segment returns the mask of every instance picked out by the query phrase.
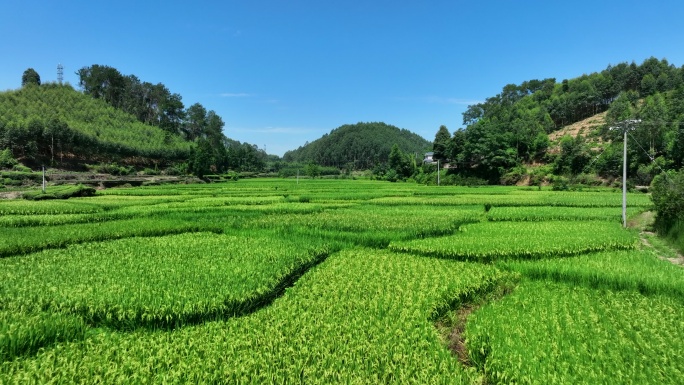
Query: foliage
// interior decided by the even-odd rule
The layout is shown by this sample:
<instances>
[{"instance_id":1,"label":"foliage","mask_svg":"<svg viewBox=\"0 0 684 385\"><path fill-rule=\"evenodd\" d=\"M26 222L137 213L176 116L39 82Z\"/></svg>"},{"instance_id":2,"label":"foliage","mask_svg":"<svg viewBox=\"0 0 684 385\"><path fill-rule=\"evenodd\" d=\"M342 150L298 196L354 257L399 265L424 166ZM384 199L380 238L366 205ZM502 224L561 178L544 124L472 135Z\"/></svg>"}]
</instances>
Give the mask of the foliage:
<instances>
[{"instance_id":1,"label":"foliage","mask_svg":"<svg viewBox=\"0 0 684 385\"><path fill-rule=\"evenodd\" d=\"M432 146L427 140L407 130L398 128L384 123L374 122L340 126L322 137L295 150L286 152L283 158L286 162L297 162L306 163L312 161L322 166L333 166L339 168L349 168L353 170L361 170L372 169L377 166L388 163L392 145L396 144L404 154L417 154L421 155Z\"/></svg>"},{"instance_id":2,"label":"foliage","mask_svg":"<svg viewBox=\"0 0 684 385\"><path fill-rule=\"evenodd\" d=\"M0 363L11 360L17 357L37 352L41 348L46 347L58 342L77 340L84 338L86 333L86 325L78 317L57 313L42 311L29 313L22 311L0 309Z\"/></svg>"},{"instance_id":3,"label":"foliage","mask_svg":"<svg viewBox=\"0 0 684 385\"><path fill-rule=\"evenodd\" d=\"M187 114L191 114L191 108L185 111L181 96L177 94L172 94L161 82L155 85L148 82L142 82L134 75L123 76L117 69L104 65L93 64L95 65L81 68L76 72L79 77L79 85L85 94L95 99L101 99L112 106L133 116L139 121L146 124L156 126L171 134L192 133L189 139L195 139L202 131L202 126L193 121L193 117L184 125L184 120ZM196 105L202 109L202 122L206 113L201 105Z\"/></svg>"},{"instance_id":4,"label":"foliage","mask_svg":"<svg viewBox=\"0 0 684 385\"><path fill-rule=\"evenodd\" d=\"M86 197L95 195L96 190L91 187L80 184L78 185L74 185L52 186L46 189L45 193L41 190L23 192L22 196L23 198L29 200L63 199L68 199L72 197Z\"/></svg>"},{"instance_id":5,"label":"foliage","mask_svg":"<svg viewBox=\"0 0 684 385\"><path fill-rule=\"evenodd\" d=\"M0 178L4 179L6 184L15 185L38 183L42 182L42 174L37 172L33 172L30 169L22 171L6 171L0 172ZM12 169L14 170L18 168L20 169L19 164L16 164Z\"/></svg>"},{"instance_id":6,"label":"foliage","mask_svg":"<svg viewBox=\"0 0 684 385\"><path fill-rule=\"evenodd\" d=\"M53 83L41 85L38 75L31 68L24 73L23 84L37 85L0 93L0 150L9 149L12 156L24 161L72 167L76 163L124 163L141 167L156 166L168 167L175 164L191 163L191 170L203 175L209 172L224 172L230 169L242 171L262 171L265 167L266 154L255 146L230 140L223 133L224 123L221 117L212 110L207 111L201 104L195 103L186 109L179 94L171 93L162 83L154 84L142 81L133 75L124 75L112 67L94 64L80 69L77 73L83 94L76 92L71 86Z\"/></svg>"},{"instance_id":7,"label":"foliage","mask_svg":"<svg viewBox=\"0 0 684 385\"><path fill-rule=\"evenodd\" d=\"M681 70L664 60L649 58L640 65L623 63L608 66L605 70L558 83L556 79L530 80L517 85L510 84L503 87L502 92L468 108L463 114L464 129L455 131L450 143L452 150L449 158L459 166L458 174L474 174L494 182L520 164L542 159L549 145L547 134L601 112L607 111L608 126L627 119L641 118L643 123L634 133L634 139L649 149L646 155L636 144L630 154L630 171L636 172L639 166L660 155L675 160L675 167L681 166L681 147L680 123L684 115L681 106L684 99L684 77ZM587 171L589 152L583 148L579 137L572 142L568 139L562 142L563 154L554 162L556 174L575 174ZM616 175L613 157L598 165L595 169L603 175ZM617 133L605 131L605 139L617 140ZM612 150L605 155L614 155L616 151Z\"/></svg>"},{"instance_id":8,"label":"foliage","mask_svg":"<svg viewBox=\"0 0 684 385\"><path fill-rule=\"evenodd\" d=\"M523 166L517 166L502 176L500 183L503 185L514 185L521 181L527 174L527 169Z\"/></svg>"},{"instance_id":9,"label":"foliage","mask_svg":"<svg viewBox=\"0 0 684 385\"><path fill-rule=\"evenodd\" d=\"M433 160L440 160L444 163L448 159L450 151L450 145L451 135L446 126L441 125L438 130L435 136L432 149L434 153Z\"/></svg>"},{"instance_id":10,"label":"foliage","mask_svg":"<svg viewBox=\"0 0 684 385\"><path fill-rule=\"evenodd\" d=\"M22 87L29 85L34 85L39 86L41 83L40 77L38 73L32 68L27 68L22 75L22 82L21 80Z\"/></svg>"},{"instance_id":11,"label":"foliage","mask_svg":"<svg viewBox=\"0 0 684 385\"><path fill-rule=\"evenodd\" d=\"M3 285L0 289L0 309L39 309L78 315L88 324L130 329L143 326L168 328L246 313L268 301L299 272L323 257L329 252L324 244L307 241L308 247L300 247L295 240L281 240L258 234L234 236L196 233L152 238L131 238L108 242L71 246L65 249L45 251L19 258L7 258L0 260Z\"/></svg>"},{"instance_id":12,"label":"foliage","mask_svg":"<svg viewBox=\"0 0 684 385\"><path fill-rule=\"evenodd\" d=\"M60 161L77 156L88 161L98 160L109 162L127 157L139 157L164 163L172 162L187 157L192 144L177 136L166 134L163 130L137 122L133 117L109 106L101 101L93 99L74 90L69 85L45 84L39 87L26 87L19 90L0 93L0 148L8 148L17 158L30 158L47 163Z\"/></svg>"},{"instance_id":13,"label":"foliage","mask_svg":"<svg viewBox=\"0 0 684 385\"><path fill-rule=\"evenodd\" d=\"M644 296L632 291L595 290L590 288L540 281L529 282L524 281L512 294L473 313L466 326L466 343L469 348L471 361L489 376L491 383L598 383L629 384L633 383L678 384L684 375L684 367L680 359L684 329L676 326L684 322L681 299L667 296Z\"/></svg>"},{"instance_id":14,"label":"foliage","mask_svg":"<svg viewBox=\"0 0 684 385\"><path fill-rule=\"evenodd\" d=\"M669 238L672 242L680 251L684 252L684 169L677 171L670 171L657 175L653 180L651 184L651 195L656 211L656 217L655 226L659 233Z\"/></svg>"},{"instance_id":15,"label":"foliage","mask_svg":"<svg viewBox=\"0 0 684 385\"><path fill-rule=\"evenodd\" d=\"M396 143L392 147L388 159L388 174L386 177L387 180L394 181L401 179L403 180L409 177L414 173L415 165L415 158L403 153Z\"/></svg>"},{"instance_id":16,"label":"foliage","mask_svg":"<svg viewBox=\"0 0 684 385\"><path fill-rule=\"evenodd\" d=\"M130 175L134 173L134 168L130 166L120 165L116 162L110 163L102 163L98 165L86 165L92 172L108 174L120 176Z\"/></svg>"},{"instance_id":17,"label":"foliage","mask_svg":"<svg viewBox=\"0 0 684 385\"><path fill-rule=\"evenodd\" d=\"M10 169L19 163L18 162L13 156L12 153L9 148L7 148L1 151L0 152L0 168Z\"/></svg>"},{"instance_id":18,"label":"foliage","mask_svg":"<svg viewBox=\"0 0 684 385\"><path fill-rule=\"evenodd\" d=\"M96 377L110 383L125 375L125 381L156 382L161 378L170 383L278 383L303 382L316 384L343 383L385 383L402 382L431 383L472 383L480 377L476 372L462 367L442 345L432 323L443 312L495 287L511 276L490 266L480 266L396 254L381 250L350 249L330 257L320 266L304 276L278 300L256 313L222 322L213 322L168 332L101 333L82 345L63 345L30 359L9 363L0 370L0 382L27 377L58 382L88 382Z\"/></svg>"},{"instance_id":19,"label":"foliage","mask_svg":"<svg viewBox=\"0 0 684 385\"><path fill-rule=\"evenodd\" d=\"M610 220L618 222L622 221L621 210L615 207L564 207L542 206L508 206L504 207L494 207L489 210L486 218L490 221L539 221L562 220ZM645 210L641 207L629 207L627 211L628 216L632 216Z\"/></svg>"},{"instance_id":20,"label":"foliage","mask_svg":"<svg viewBox=\"0 0 684 385\"><path fill-rule=\"evenodd\" d=\"M313 162L309 162L305 167L304 170L305 174L310 177L313 178L319 177L321 173L320 169L320 166Z\"/></svg>"},{"instance_id":21,"label":"foliage","mask_svg":"<svg viewBox=\"0 0 684 385\"><path fill-rule=\"evenodd\" d=\"M655 258L652 252L640 250L630 250L626 251L612 251L588 254L567 258L558 258L530 261L518 260L497 262L497 266L519 273L530 279L537 280L547 280L595 289L605 289L619 291L634 291L646 295L662 295L674 298L684 298L684 270L666 261Z\"/></svg>"},{"instance_id":22,"label":"foliage","mask_svg":"<svg viewBox=\"0 0 684 385\"><path fill-rule=\"evenodd\" d=\"M451 259L484 262L509 259L536 259L574 255L597 251L636 248L635 238L623 230L618 222L594 222L556 221L543 223L533 222L518 222L480 223L462 226L457 234L443 237L392 242L388 247L393 250ZM568 232L572 232L573 237L564 237Z\"/></svg>"},{"instance_id":23,"label":"foliage","mask_svg":"<svg viewBox=\"0 0 684 385\"><path fill-rule=\"evenodd\" d=\"M589 162L591 157L585 147L583 138L579 136L574 137L566 136L560 139L561 152L554 162L554 173L557 175L576 175L582 173L585 167Z\"/></svg>"},{"instance_id":24,"label":"foliage","mask_svg":"<svg viewBox=\"0 0 684 385\"><path fill-rule=\"evenodd\" d=\"M651 187L651 195L657 215L656 220L657 227L666 232L676 221L684 221L684 171L674 172L676 171L670 171L666 173L660 174L654 178Z\"/></svg>"},{"instance_id":25,"label":"foliage","mask_svg":"<svg viewBox=\"0 0 684 385\"><path fill-rule=\"evenodd\" d=\"M0 337L0 352L9 352L0 363L0 383L132 383L584 383L677 383L682 376L681 330L684 288L682 270L640 249L637 233L620 227L621 193L605 188L586 188L582 191L553 191L549 188L505 186L462 187L308 178L297 181L290 179L252 179L200 184L147 186L101 190L93 197L54 201L0 200ZM495 292L507 295L473 312L464 328L451 335L466 339L458 358L467 356L472 366L461 365L433 324L438 321L473 310L473 301ZM648 194L628 193L630 215L653 206ZM410 246L414 251L447 258L434 258L386 249Z\"/></svg>"}]
</instances>

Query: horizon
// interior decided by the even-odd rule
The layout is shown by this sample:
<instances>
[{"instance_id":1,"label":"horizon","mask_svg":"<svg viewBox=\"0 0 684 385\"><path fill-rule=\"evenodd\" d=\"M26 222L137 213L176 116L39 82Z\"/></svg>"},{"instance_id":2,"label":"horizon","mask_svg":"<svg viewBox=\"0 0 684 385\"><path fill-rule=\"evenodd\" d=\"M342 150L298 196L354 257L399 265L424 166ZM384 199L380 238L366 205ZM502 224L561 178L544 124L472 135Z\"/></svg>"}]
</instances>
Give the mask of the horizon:
<instances>
[{"instance_id":1,"label":"horizon","mask_svg":"<svg viewBox=\"0 0 684 385\"><path fill-rule=\"evenodd\" d=\"M158 5L125 1L106 5L79 1L57 4L34 1L0 5L5 19L0 27L5 36L5 59L0 64L0 90L20 89L23 70L34 67L44 83L57 81L57 64L64 65L64 80L79 90L76 70L94 64L107 65L151 83L164 83L172 93L181 94L185 108L197 102L220 115L226 124L223 132L232 139L253 144L279 157L343 125L364 122L381 122L414 132L431 142L442 124L452 132L462 127L462 113L470 106L498 94L506 84L518 84L531 79L555 78L557 82L604 70L609 65L634 62L639 64L652 56L679 67L684 63L684 55L678 47L684 33L678 25L684 13L684 5L674 1L657 1L646 4L634 1L575 2L566 4L526 1L513 3L494 1L471 3L443 1L429 2L350 2L327 4L305 0L285 3L269 1L242 3L205 2L189 7L181 3ZM636 20L638 26L627 28L627 22Z\"/></svg>"}]
</instances>

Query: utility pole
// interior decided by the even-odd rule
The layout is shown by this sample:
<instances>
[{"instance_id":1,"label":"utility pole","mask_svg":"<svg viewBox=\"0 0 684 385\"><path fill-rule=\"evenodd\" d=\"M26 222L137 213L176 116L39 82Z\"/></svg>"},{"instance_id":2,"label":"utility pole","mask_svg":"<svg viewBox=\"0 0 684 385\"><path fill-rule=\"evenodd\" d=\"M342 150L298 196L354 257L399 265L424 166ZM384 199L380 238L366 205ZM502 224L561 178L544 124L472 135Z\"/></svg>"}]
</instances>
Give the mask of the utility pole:
<instances>
[{"instance_id":1,"label":"utility pole","mask_svg":"<svg viewBox=\"0 0 684 385\"><path fill-rule=\"evenodd\" d=\"M440 186L440 161L438 158L437 163L437 178L438 186Z\"/></svg>"},{"instance_id":2,"label":"utility pole","mask_svg":"<svg viewBox=\"0 0 684 385\"><path fill-rule=\"evenodd\" d=\"M626 209L627 178L627 137L628 131L635 129L637 124L641 123L641 120L633 119L629 119L617 123L617 126L608 128L611 130L615 130L617 129L622 130L623 134L623 183L622 181L623 188L622 211L623 227L627 228Z\"/></svg>"}]
</instances>

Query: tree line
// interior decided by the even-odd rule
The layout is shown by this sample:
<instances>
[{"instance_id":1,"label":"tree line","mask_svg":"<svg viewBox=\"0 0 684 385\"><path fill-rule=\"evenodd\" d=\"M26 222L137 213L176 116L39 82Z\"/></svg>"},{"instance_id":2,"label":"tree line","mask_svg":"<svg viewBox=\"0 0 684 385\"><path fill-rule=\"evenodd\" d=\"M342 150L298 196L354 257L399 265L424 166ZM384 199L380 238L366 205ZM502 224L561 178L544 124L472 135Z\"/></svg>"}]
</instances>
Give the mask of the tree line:
<instances>
[{"instance_id":1,"label":"tree line","mask_svg":"<svg viewBox=\"0 0 684 385\"><path fill-rule=\"evenodd\" d=\"M530 80L518 85L510 84L503 87L502 92L468 108L463 114L463 127L451 133L444 127L440 127L433 142L435 157L451 164L451 172L479 177L497 183L512 172L517 173L526 164L541 162L551 165L550 174L571 176L586 173L594 173L604 176L617 176L621 166L621 138L607 128L627 119L640 119L641 123L630 135L630 172L641 175L641 182L648 183L656 173L655 169L680 168L682 164L684 105L684 67L678 68L663 59L648 58L641 65L622 63L608 67L602 71L559 82L554 79ZM606 123L591 144L583 138L564 137L559 143L560 151L550 151L549 134L563 127L602 112L607 112Z\"/></svg>"},{"instance_id":2,"label":"tree line","mask_svg":"<svg viewBox=\"0 0 684 385\"><path fill-rule=\"evenodd\" d=\"M124 75L110 66L93 65L77 71L82 92L77 92L69 84L41 83L39 74L31 67L22 74L22 89L0 93L0 150L8 149L14 157L33 163L54 164L97 162L121 162L139 166L158 165L176 168L180 172L190 172L202 176L209 173L220 173L228 170L260 172L266 168L267 154L254 145L229 139L223 132L225 124L219 115L196 102L186 109L180 95L169 91L165 85L140 81L135 75Z\"/></svg>"},{"instance_id":3,"label":"tree line","mask_svg":"<svg viewBox=\"0 0 684 385\"><path fill-rule=\"evenodd\" d=\"M189 157L188 169L199 177L209 173L222 173L229 170L250 171L262 171L265 167L267 154L254 145L231 140L223 133L225 122L214 110L208 110L198 102L185 108L181 94L173 93L162 83L154 84L140 80L136 75L124 75L112 67L97 64L78 69L79 85L85 94L97 99L102 99L113 106L136 117L138 121L161 129L171 135L179 135L187 141L197 143Z\"/></svg>"},{"instance_id":4,"label":"tree line","mask_svg":"<svg viewBox=\"0 0 684 385\"><path fill-rule=\"evenodd\" d=\"M95 64L79 69L76 73L79 78L79 86L85 94L95 99L102 99L110 105L134 116L140 122L160 128L169 133L181 135L190 141L200 138L207 138L222 139L224 123L221 117L212 110L208 110L198 102L186 108L180 94L171 92L163 83L154 84L140 80L136 75L123 75L117 69L104 65Z\"/></svg>"},{"instance_id":5,"label":"tree line","mask_svg":"<svg viewBox=\"0 0 684 385\"><path fill-rule=\"evenodd\" d=\"M369 170L388 163L393 145L397 145L403 152L422 158L424 152L429 150L431 146L429 141L410 131L381 122L360 122L356 124L349 124L341 126L324 135L311 143L307 143L295 150L286 152L283 157L284 162L300 162L305 163L312 162L325 167L334 167L347 170Z\"/></svg>"}]
</instances>

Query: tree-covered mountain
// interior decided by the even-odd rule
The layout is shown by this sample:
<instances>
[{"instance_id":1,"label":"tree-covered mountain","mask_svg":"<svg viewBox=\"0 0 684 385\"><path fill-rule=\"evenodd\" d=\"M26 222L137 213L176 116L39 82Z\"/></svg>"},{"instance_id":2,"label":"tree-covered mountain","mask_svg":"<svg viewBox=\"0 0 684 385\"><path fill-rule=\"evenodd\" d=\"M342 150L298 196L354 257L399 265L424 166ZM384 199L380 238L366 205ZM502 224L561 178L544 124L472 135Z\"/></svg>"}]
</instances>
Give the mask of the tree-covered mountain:
<instances>
[{"instance_id":1,"label":"tree-covered mountain","mask_svg":"<svg viewBox=\"0 0 684 385\"><path fill-rule=\"evenodd\" d=\"M432 146L430 142L413 132L380 122L370 122L344 125L332 130L331 132L312 142L304 145L295 150L286 152L283 159L288 162L313 162L323 166L329 166L348 169L359 170L371 169L377 166L388 162L392 147L395 143L404 154L415 154L422 159L423 153L430 150Z\"/></svg>"},{"instance_id":2,"label":"tree-covered mountain","mask_svg":"<svg viewBox=\"0 0 684 385\"><path fill-rule=\"evenodd\" d=\"M585 173L593 173L603 176L616 176L621 170L622 142L620 132L607 129L627 119L642 120L630 134L630 174L640 176L638 183L649 183L651 178L662 169L681 167L684 147L684 67L678 68L664 60L649 58L639 65L623 63L608 67L602 71L558 82L554 79L530 80L519 85L507 84L500 93L468 108L463 114L464 128L455 131L450 139L445 142L442 134L433 144L438 148L446 148L444 156L452 162L452 172L477 176L494 182L511 172L520 174L523 165L540 162L550 164L552 174L570 176ZM607 110L606 123L592 134L594 139L564 137L559 141L560 152L547 151L550 144L548 135L568 125Z\"/></svg>"}]
</instances>

